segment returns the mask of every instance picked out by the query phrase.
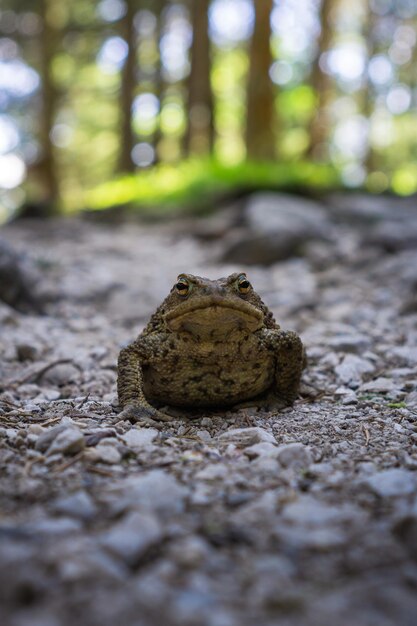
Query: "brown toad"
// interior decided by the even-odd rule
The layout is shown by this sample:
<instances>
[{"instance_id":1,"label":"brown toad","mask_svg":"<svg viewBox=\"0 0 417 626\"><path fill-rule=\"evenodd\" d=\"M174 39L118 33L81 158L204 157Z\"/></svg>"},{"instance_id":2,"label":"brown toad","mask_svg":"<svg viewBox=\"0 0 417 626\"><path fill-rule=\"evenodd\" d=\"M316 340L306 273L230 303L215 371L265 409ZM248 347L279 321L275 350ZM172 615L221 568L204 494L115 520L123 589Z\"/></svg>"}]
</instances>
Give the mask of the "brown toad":
<instances>
[{"instance_id":1,"label":"brown toad","mask_svg":"<svg viewBox=\"0 0 417 626\"><path fill-rule=\"evenodd\" d=\"M212 280L188 274L180 274L170 293L151 318L147 326L134 342L120 352L118 364L118 388L119 402L123 410L119 417L135 420L150 419L168 420L172 418L157 409L164 405L190 409L216 407L230 407L244 403L248 406L280 407L292 404L297 396L301 374L304 364L304 348L297 333L281 330L272 314L252 287L244 273L234 273L228 277Z\"/></svg>"}]
</instances>

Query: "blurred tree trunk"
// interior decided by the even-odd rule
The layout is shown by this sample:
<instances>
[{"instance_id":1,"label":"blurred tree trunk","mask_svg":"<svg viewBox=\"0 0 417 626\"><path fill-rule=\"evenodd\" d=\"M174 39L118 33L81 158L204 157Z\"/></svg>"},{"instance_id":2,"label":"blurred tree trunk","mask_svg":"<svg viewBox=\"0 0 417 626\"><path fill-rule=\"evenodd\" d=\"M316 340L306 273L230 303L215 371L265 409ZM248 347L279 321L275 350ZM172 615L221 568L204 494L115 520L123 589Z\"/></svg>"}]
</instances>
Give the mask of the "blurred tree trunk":
<instances>
[{"instance_id":1,"label":"blurred tree trunk","mask_svg":"<svg viewBox=\"0 0 417 626\"><path fill-rule=\"evenodd\" d=\"M120 143L119 172L132 172L136 169L132 157L132 152L135 142L135 136L133 127L132 110L135 95L136 79L136 57L137 53L136 46L136 39L134 23L135 9L135 0L126 0L126 13L121 22L121 35L127 44L127 55L123 66L121 78L120 101Z\"/></svg>"},{"instance_id":2,"label":"blurred tree trunk","mask_svg":"<svg viewBox=\"0 0 417 626\"><path fill-rule=\"evenodd\" d=\"M250 60L247 95L246 146L248 159L268 160L275 158L275 141L274 124L275 120L274 99L274 87L269 75L272 59L270 44L271 34L270 16L274 0L262 0L254 2L255 14L255 22L253 35L251 41L249 56Z\"/></svg>"},{"instance_id":3,"label":"blurred tree trunk","mask_svg":"<svg viewBox=\"0 0 417 626\"><path fill-rule=\"evenodd\" d=\"M364 89L359 92L361 113L368 119L368 127L367 150L364 161L365 169L368 174L377 169L377 160L375 152L372 145L371 136L372 129L371 122L371 117L374 110L375 103L374 101L375 95L368 73ZM363 29L363 34L367 49L367 69L375 51L375 30L377 26L376 21L376 16L373 12L369 2L368 2Z\"/></svg>"},{"instance_id":4,"label":"blurred tree trunk","mask_svg":"<svg viewBox=\"0 0 417 626\"><path fill-rule=\"evenodd\" d=\"M211 66L210 51L210 43L208 27L208 13L210 0L193 0L191 4L191 17L193 36L191 51L191 67L188 82L188 100L187 105L188 123L184 139L184 146L186 154L195 153L203 154L212 151L214 140L213 99L210 75Z\"/></svg>"},{"instance_id":5,"label":"blurred tree trunk","mask_svg":"<svg viewBox=\"0 0 417 626\"><path fill-rule=\"evenodd\" d=\"M333 37L331 18L333 12L337 4L338 0L322 0L320 11L320 20L321 30L318 45L318 51L313 65L311 77L311 83L317 98L317 106L315 114L312 119L309 128L310 144L307 152L307 156L318 160L327 158L327 143L330 124L329 113L329 109L332 98L332 80L331 76L323 71L320 66L320 60L323 54L330 49Z\"/></svg>"},{"instance_id":6,"label":"blurred tree trunk","mask_svg":"<svg viewBox=\"0 0 417 626\"><path fill-rule=\"evenodd\" d=\"M155 95L158 99L161 113L164 94L163 68L160 50L160 45L163 29L163 14L166 3L166 0L155 0L154 4L155 8L154 9L157 21L155 36L155 41L158 52L158 57L155 70L154 83ZM155 163L159 163L160 159L158 150L158 146L162 137L160 117L153 137L153 143L155 150Z\"/></svg>"},{"instance_id":7,"label":"blurred tree trunk","mask_svg":"<svg viewBox=\"0 0 417 626\"><path fill-rule=\"evenodd\" d=\"M40 72L42 84L41 97L41 108L39 130L39 137L41 148L41 157L36 167L42 187L41 213L45 216L59 214L59 191L56 160L54 148L51 138L57 103L57 95L52 74L52 64L56 50L58 34L51 17L51 0L41 0L40 11L43 26L39 40L40 62Z\"/></svg>"}]
</instances>

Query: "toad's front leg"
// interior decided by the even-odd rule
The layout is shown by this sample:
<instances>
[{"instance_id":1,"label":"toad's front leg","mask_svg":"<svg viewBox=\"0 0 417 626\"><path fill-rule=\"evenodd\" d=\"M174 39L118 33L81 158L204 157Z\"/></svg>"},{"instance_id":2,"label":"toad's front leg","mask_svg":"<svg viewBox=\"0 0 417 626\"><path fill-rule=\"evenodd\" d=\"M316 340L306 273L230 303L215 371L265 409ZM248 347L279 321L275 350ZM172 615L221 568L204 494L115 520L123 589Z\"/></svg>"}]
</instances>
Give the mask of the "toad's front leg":
<instances>
[{"instance_id":1,"label":"toad's front leg","mask_svg":"<svg viewBox=\"0 0 417 626\"><path fill-rule=\"evenodd\" d=\"M294 331L272 330L266 330L264 333L264 339L269 349L273 351L276 360L274 385L271 391L282 402L287 406L293 404L298 395L302 371L306 363L306 359L304 347L300 338Z\"/></svg>"},{"instance_id":2,"label":"toad's front leg","mask_svg":"<svg viewBox=\"0 0 417 626\"><path fill-rule=\"evenodd\" d=\"M138 343L134 342L120 351L118 362L118 373L117 386L119 403L123 410L119 415L119 419L127 419L134 422L143 421L152 423L153 420L166 421L172 421L172 417L158 410L149 403L144 394L143 387L143 379L141 358Z\"/></svg>"}]
</instances>

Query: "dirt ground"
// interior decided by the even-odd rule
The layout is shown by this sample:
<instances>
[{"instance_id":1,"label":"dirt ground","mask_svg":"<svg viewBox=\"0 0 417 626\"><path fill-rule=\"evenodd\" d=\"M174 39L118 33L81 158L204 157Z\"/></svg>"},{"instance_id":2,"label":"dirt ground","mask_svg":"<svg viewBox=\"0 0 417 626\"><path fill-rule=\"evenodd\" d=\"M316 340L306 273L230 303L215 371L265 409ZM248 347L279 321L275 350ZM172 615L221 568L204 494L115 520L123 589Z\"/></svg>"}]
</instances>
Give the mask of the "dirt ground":
<instances>
[{"instance_id":1,"label":"dirt ground","mask_svg":"<svg viewBox=\"0 0 417 626\"><path fill-rule=\"evenodd\" d=\"M207 626L415 626L417 618L417 253L409 235L417 217L406 211L396 222L378 213L378 228L365 224L367 215L333 220L331 239L312 242L305 254L265 266L221 261L227 237L213 220L179 221L164 224L108 223L78 219L43 222L18 221L2 228L1 236L36 262L43 299L49 299L46 315L26 315L0 304L0 623L4 626ZM284 328L299 331L309 355L300 398L293 407L274 414L254 409L203 414L192 419L183 417L148 428L118 420L115 390L117 352L133 339L168 292L178 273L184 271L214 278L243 269Z\"/></svg>"}]
</instances>

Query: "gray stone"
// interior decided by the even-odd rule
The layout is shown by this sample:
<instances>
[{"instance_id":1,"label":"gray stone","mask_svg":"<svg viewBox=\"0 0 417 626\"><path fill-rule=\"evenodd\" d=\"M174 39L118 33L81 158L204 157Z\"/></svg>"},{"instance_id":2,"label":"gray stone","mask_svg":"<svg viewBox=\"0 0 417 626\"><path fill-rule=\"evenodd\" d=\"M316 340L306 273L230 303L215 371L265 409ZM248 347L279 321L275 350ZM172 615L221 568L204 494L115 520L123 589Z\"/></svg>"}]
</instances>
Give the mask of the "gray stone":
<instances>
[{"instance_id":1,"label":"gray stone","mask_svg":"<svg viewBox=\"0 0 417 626\"><path fill-rule=\"evenodd\" d=\"M53 504L53 509L55 512L84 520L90 520L97 514L97 508L92 499L88 493L80 490L67 496L62 497L56 500Z\"/></svg>"},{"instance_id":2,"label":"gray stone","mask_svg":"<svg viewBox=\"0 0 417 626\"><path fill-rule=\"evenodd\" d=\"M102 534L100 541L103 546L129 564L134 565L143 557L150 548L160 543L164 536L162 527L158 519L153 515L148 512L144 513L135 511L130 513L123 519L107 532Z\"/></svg>"},{"instance_id":3,"label":"gray stone","mask_svg":"<svg viewBox=\"0 0 417 626\"><path fill-rule=\"evenodd\" d=\"M284 525L276 529L276 534L285 545L296 550L304 548L312 549L319 552L327 552L332 551L346 543L346 534L340 526L331 526L330 523L321 527L321 525L308 525L292 523L289 525Z\"/></svg>"},{"instance_id":4,"label":"gray stone","mask_svg":"<svg viewBox=\"0 0 417 626\"><path fill-rule=\"evenodd\" d=\"M357 193L353 194L335 193L328 196L326 200L328 204L332 215L342 221L352 224L357 224L361 226L372 225L385 219L389 219L397 209L398 199L383 198L379 195L363 194Z\"/></svg>"},{"instance_id":5,"label":"gray stone","mask_svg":"<svg viewBox=\"0 0 417 626\"><path fill-rule=\"evenodd\" d=\"M202 441L207 442L211 441L212 438L210 434L207 430L199 430L196 432L196 436L200 438Z\"/></svg>"},{"instance_id":6,"label":"gray stone","mask_svg":"<svg viewBox=\"0 0 417 626\"><path fill-rule=\"evenodd\" d=\"M264 294L270 308L278 307L284 307L293 310L297 310L301 308L314 306L318 299L317 279L308 260L301 258L296 258L276 264L271 268L269 273L270 277L267 283L268 292Z\"/></svg>"},{"instance_id":7,"label":"gray stone","mask_svg":"<svg viewBox=\"0 0 417 626\"><path fill-rule=\"evenodd\" d=\"M347 387L342 387L337 388L335 392L335 396L339 396L342 404L344 405L357 404L358 400L356 393L351 389Z\"/></svg>"},{"instance_id":8,"label":"gray stone","mask_svg":"<svg viewBox=\"0 0 417 626\"><path fill-rule=\"evenodd\" d=\"M360 334L341 334L336 336L328 338L328 346L332 349L336 351L355 353L362 352L370 346L371 340L368 336Z\"/></svg>"},{"instance_id":9,"label":"gray stone","mask_svg":"<svg viewBox=\"0 0 417 626\"><path fill-rule=\"evenodd\" d=\"M379 472L364 480L362 484L363 484L370 488L377 496L390 498L395 497L406 496L411 494L417 490L417 475L409 471L399 468L394 468Z\"/></svg>"},{"instance_id":10,"label":"gray stone","mask_svg":"<svg viewBox=\"0 0 417 626\"><path fill-rule=\"evenodd\" d=\"M417 391L412 391L411 393L407 394L406 401L407 405L411 407L416 407L417 405Z\"/></svg>"},{"instance_id":11,"label":"gray stone","mask_svg":"<svg viewBox=\"0 0 417 626\"><path fill-rule=\"evenodd\" d=\"M390 253L408 249L415 249L417 246L417 219L408 219L407 221L401 222L397 222L392 220L388 221L383 221L374 228L364 235L363 241L364 245L375 245L381 247L386 251Z\"/></svg>"},{"instance_id":12,"label":"gray stone","mask_svg":"<svg viewBox=\"0 0 417 626\"><path fill-rule=\"evenodd\" d=\"M227 430L218 437L219 442L224 443L231 443L244 448L261 442L276 443L274 436L264 429L259 427L250 427L248 428L236 428Z\"/></svg>"},{"instance_id":13,"label":"gray stone","mask_svg":"<svg viewBox=\"0 0 417 626\"><path fill-rule=\"evenodd\" d=\"M129 430L120 437L127 446L134 449L139 449L148 447L152 445L153 441L157 438L159 433L156 429L152 428L132 428Z\"/></svg>"},{"instance_id":14,"label":"gray stone","mask_svg":"<svg viewBox=\"0 0 417 626\"><path fill-rule=\"evenodd\" d=\"M190 498L190 504L200 506L205 506L211 503L216 497L216 495L213 490L212 485L208 482L198 482L191 493Z\"/></svg>"},{"instance_id":15,"label":"gray stone","mask_svg":"<svg viewBox=\"0 0 417 626\"><path fill-rule=\"evenodd\" d=\"M183 567L192 568L199 566L201 564L206 563L211 551L207 542L200 537L193 535L187 537L181 538L177 541L173 542L170 548L170 555L175 561L177 563Z\"/></svg>"},{"instance_id":16,"label":"gray stone","mask_svg":"<svg viewBox=\"0 0 417 626\"><path fill-rule=\"evenodd\" d=\"M309 235L323 236L328 234L329 223L326 211L323 206L311 200L297 196L279 193L257 193L250 197L245 208L245 218L249 226L254 232L266 234L272 231L297 235L301 233Z\"/></svg>"},{"instance_id":17,"label":"gray stone","mask_svg":"<svg viewBox=\"0 0 417 626\"><path fill-rule=\"evenodd\" d=\"M41 452L45 452L49 447L54 439L62 432L69 427L65 424L61 424L47 430L42 429L41 433L36 433L39 435L35 445L35 449Z\"/></svg>"},{"instance_id":18,"label":"gray stone","mask_svg":"<svg viewBox=\"0 0 417 626\"><path fill-rule=\"evenodd\" d=\"M98 459L105 463L110 464L116 464L120 462L122 457L117 447L117 441L110 441L110 439L106 440L102 441L96 446L95 451L96 455L98 455Z\"/></svg>"},{"instance_id":19,"label":"gray stone","mask_svg":"<svg viewBox=\"0 0 417 626\"><path fill-rule=\"evenodd\" d=\"M375 371L375 366L368 360L352 354L346 355L341 363L335 367L335 371L340 381L345 384L354 384L359 385L362 379L363 374L372 373Z\"/></svg>"},{"instance_id":20,"label":"gray stone","mask_svg":"<svg viewBox=\"0 0 417 626\"><path fill-rule=\"evenodd\" d=\"M251 592L251 603L254 602L258 605L267 607L276 606L290 606L294 607L301 603L300 599L297 601L294 596L294 592L300 594L301 589L296 589L294 583L294 578L296 575L296 570L294 565L290 559L284 556L275 554L267 555L260 555L259 553L250 565L250 571L252 579Z\"/></svg>"},{"instance_id":21,"label":"gray stone","mask_svg":"<svg viewBox=\"0 0 417 626\"><path fill-rule=\"evenodd\" d=\"M210 481L214 481L224 479L227 475L229 471L228 467L222 463L215 463L207 465L204 469L198 471L194 476L196 480Z\"/></svg>"},{"instance_id":22,"label":"gray stone","mask_svg":"<svg viewBox=\"0 0 417 626\"><path fill-rule=\"evenodd\" d=\"M269 456L276 457L278 448L277 446L269 442L260 442L245 448L244 452L247 457L251 459L251 458L255 458L264 456L268 457Z\"/></svg>"},{"instance_id":23,"label":"gray stone","mask_svg":"<svg viewBox=\"0 0 417 626\"><path fill-rule=\"evenodd\" d=\"M66 454L76 454L85 448L85 440L82 432L76 426L71 426L65 428L62 432L58 433L47 450L47 454L51 455L59 453Z\"/></svg>"},{"instance_id":24,"label":"gray stone","mask_svg":"<svg viewBox=\"0 0 417 626\"><path fill-rule=\"evenodd\" d=\"M81 581L87 585L91 584L92 580L108 581L112 583L121 583L125 582L128 574L128 568L115 556L94 541L89 540L85 537L71 537L69 541L60 541L57 551L57 566L59 570L60 579L68 583L75 583L80 584Z\"/></svg>"},{"instance_id":25,"label":"gray stone","mask_svg":"<svg viewBox=\"0 0 417 626\"><path fill-rule=\"evenodd\" d=\"M396 389L396 387L392 380L384 377L380 377L368 382L361 385L359 391L361 392L388 393Z\"/></svg>"},{"instance_id":26,"label":"gray stone","mask_svg":"<svg viewBox=\"0 0 417 626\"><path fill-rule=\"evenodd\" d=\"M178 590L172 601L172 612L176 615L176 624L182 624L189 626L196 623L195 616L198 615L200 619L200 624L213 623L208 621L213 611L213 606L215 606L215 596L207 589L208 585L201 589L195 589L191 588L183 590L183 589Z\"/></svg>"},{"instance_id":27,"label":"gray stone","mask_svg":"<svg viewBox=\"0 0 417 626\"><path fill-rule=\"evenodd\" d=\"M349 515L349 511L345 508L337 507L333 505L329 505L316 499L311 496L303 495L295 501L288 504L284 509L282 516L285 521L298 524L315 527L338 523L345 520Z\"/></svg>"},{"instance_id":28,"label":"gray stone","mask_svg":"<svg viewBox=\"0 0 417 626\"><path fill-rule=\"evenodd\" d=\"M276 453L276 458L283 467L288 468L290 467L295 468L305 468L311 464L313 459L310 448L300 443L293 443L285 444L278 447Z\"/></svg>"},{"instance_id":29,"label":"gray stone","mask_svg":"<svg viewBox=\"0 0 417 626\"><path fill-rule=\"evenodd\" d=\"M58 518L47 518L38 520L27 524L23 527L29 532L36 535L40 534L48 536L57 536L64 535L78 531L81 529L81 524L79 520L66 517L62 517Z\"/></svg>"},{"instance_id":30,"label":"gray stone","mask_svg":"<svg viewBox=\"0 0 417 626\"><path fill-rule=\"evenodd\" d=\"M168 518L173 515L180 513L184 510L185 500L188 494L188 489L179 483L174 476L161 469L156 469L141 475L135 476L131 476L122 483L121 489L126 499L127 504L132 508L137 508L141 511L146 511L153 512L164 518Z\"/></svg>"},{"instance_id":31,"label":"gray stone","mask_svg":"<svg viewBox=\"0 0 417 626\"><path fill-rule=\"evenodd\" d=\"M284 194L272 193L259 193L253 195L248 201L244 214L247 230L241 233L235 232L229 240L223 259L228 262L255 264L269 264L295 256L299 256L304 253L307 242L316 239L330 239L332 235L332 227L322 206L308 199Z\"/></svg>"},{"instance_id":32,"label":"gray stone","mask_svg":"<svg viewBox=\"0 0 417 626\"><path fill-rule=\"evenodd\" d=\"M268 456L260 456L252 461L254 467L256 467L256 471L265 479L269 477L273 479L281 474L277 459L270 455Z\"/></svg>"},{"instance_id":33,"label":"gray stone","mask_svg":"<svg viewBox=\"0 0 417 626\"><path fill-rule=\"evenodd\" d=\"M417 365L417 346L400 346L395 348L394 348L389 351L389 355L394 358L402 364L410 366Z\"/></svg>"},{"instance_id":34,"label":"gray stone","mask_svg":"<svg viewBox=\"0 0 417 626\"><path fill-rule=\"evenodd\" d=\"M33 313L38 314L43 312L44 308L38 293L37 286L40 282L41 275L35 269L35 264L24 254L14 249L5 239L0 238L0 300L19 311L25 313Z\"/></svg>"},{"instance_id":35,"label":"gray stone","mask_svg":"<svg viewBox=\"0 0 417 626\"><path fill-rule=\"evenodd\" d=\"M331 463L327 462L323 462L319 463L316 463L311 466L308 471L310 476L318 477L322 480L327 480L335 471L334 467Z\"/></svg>"},{"instance_id":36,"label":"gray stone","mask_svg":"<svg viewBox=\"0 0 417 626\"><path fill-rule=\"evenodd\" d=\"M46 401L56 400L60 398L61 396L61 392L55 389L47 389L43 388L39 394L34 400L34 402L39 403Z\"/></svg>"},{"instance_id":37,"label":"gray stone","mask_svg":"<svg viewBox=\"0 0 417 626\"><path fill-rule=\"evenodd\" d=\"M70 383L76 382L79 378L80 374L79 370L75 366L70 363L62 363L56 365L48 370L46 372L42 377L42 381L60 387Z\"/></svg>"},{"instance_id":38,"label":"gray stone","mask_svg":"<svg viewBox=\"0 0 417 626\"><path fill-rule=\"evenodd\" d=\"M277 499L277 494L272 490L268 490L257 497L240 507L231 517L235 524L247 528L249 532L255 536L260 527L264 528L272 523L276 519Z\"/></svg>"}]
</instances>

